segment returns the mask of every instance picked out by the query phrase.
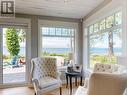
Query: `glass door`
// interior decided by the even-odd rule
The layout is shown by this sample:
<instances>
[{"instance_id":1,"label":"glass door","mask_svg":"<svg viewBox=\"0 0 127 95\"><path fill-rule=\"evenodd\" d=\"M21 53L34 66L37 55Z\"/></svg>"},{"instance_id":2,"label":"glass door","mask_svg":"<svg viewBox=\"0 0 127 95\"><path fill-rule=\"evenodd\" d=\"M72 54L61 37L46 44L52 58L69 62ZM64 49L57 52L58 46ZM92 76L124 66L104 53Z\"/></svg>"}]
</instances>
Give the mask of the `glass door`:
<instances>
[{"instance_id":1,"label":"glass door","mask_svg":"<svg viewBox=\"0 0 127 95\"><path fill-rule=\"evenodd\" d=\"M1 57L0 61L2 64L0 66L1 69L0 70L1 74L0 72L0 77L1 75L2 77L0 82L3 84L14 84L26 82L26 32L24 27L3 27L1 28L0 29L1 31L0 35L1 33L0 37L1 35L0 42L1 52L0 59Z\"/></svg>"}]
</instances>

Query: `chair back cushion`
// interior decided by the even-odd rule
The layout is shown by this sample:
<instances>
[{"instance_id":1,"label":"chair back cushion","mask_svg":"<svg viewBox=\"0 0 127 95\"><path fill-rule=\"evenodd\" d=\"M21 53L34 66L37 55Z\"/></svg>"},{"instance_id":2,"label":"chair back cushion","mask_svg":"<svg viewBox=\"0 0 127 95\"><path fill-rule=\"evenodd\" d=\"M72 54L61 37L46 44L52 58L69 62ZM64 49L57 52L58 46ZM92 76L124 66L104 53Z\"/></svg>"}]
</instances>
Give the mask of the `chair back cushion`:
<instances>
[{"instance_id":1,"label":"chair back cushion","mask_svg":"<svg viewBox=\"0 0 127 95\"><path fill-rule=\"evenodd\" d=\"M94 65L93 73L94 72L103 72L112 73L112 68L110 64L102 64L98 63Z\"/></svg>"},{"instance_id":2,"label":"chair back cushion","mask_svg":"<svg viewBox=\"0 0 127 95\"><path fill-rule=\"evenodd\" d=\"M120 73L118 74L123 73L127 73L127 67L125 66L120 65L116 64L104 64L98 63L94 65L93 73L94 72L95 73L99 72L108 73L118 73L116 74Z\"/></svg>"},{"instance_id":3,"label":"chair back cushion","mask_svg":"<svg viewBox=\"0 0 127 95\"><path fill-rule=\"evenodd\" d=\"M56 72L58 72L57 69L56 58L49 57L45 57L44 59L43 57L43 66L42 66L44 70L43 70L48 76L56 78L58 73Z\"/></svg>"},{"instance_id":4,"label":"chair back cushion","mask_svg":"<svg viewBox=\"0 0 127 95\"><path fill-rule=\"evenodd\" d=\"M50 77L48 76L56 78L57 74L57 72L56 59L54 58L46 57L40 58L42 57L37 57L39 58L35 58L31 60L32 66L32 78L39 79L41 79L45 77Z\"/></svg>"}]
</instances>

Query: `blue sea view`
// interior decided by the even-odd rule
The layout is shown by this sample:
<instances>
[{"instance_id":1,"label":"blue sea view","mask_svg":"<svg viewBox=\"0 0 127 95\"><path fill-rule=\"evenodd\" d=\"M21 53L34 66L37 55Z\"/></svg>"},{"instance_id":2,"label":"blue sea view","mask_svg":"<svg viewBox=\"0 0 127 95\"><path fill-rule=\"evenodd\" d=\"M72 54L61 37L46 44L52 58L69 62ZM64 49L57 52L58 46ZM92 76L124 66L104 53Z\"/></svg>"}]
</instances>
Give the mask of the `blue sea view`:
<instances>
[{"instance_id":1,"label":"blue sea view","mask_svg":"<svg viewBox=\"0 0 127 95\"><path fill-rule=\"evenodd\" d=\"M45 48L44 47L43 52L53 53L57 53L62 54L72 51L68 48ZM94 54L107 54L108 52L108 48L91 48L90 51ZM25 55L25 49L26 48L22 47L21 46L19 55ZM120 48L114 48L114 52L118 54L122 52L122 49ZM4 47L3 50L4 55L9 55L9 53L6 47Z\"/></svg>"},{"instance_id":2,"label":"blue sea view","mask_svg":"<svg viewBox=\"0 0 127 95\"><path fill-rule=\"evenodd\" d=\"M43 48L43 52L53 53L57 53L62 54L72 51L68 48ZM25 55L25 49L26 48L22 47L21 46L19 55ZM6 47L4 47L3 50L4 55L9 55L9 53Z\"/></svg>"},{"instance_id":3,"label":"blue sea view","mask_svg":"<svg viewBox=\"0 0 127 95\"><path fill-rule=\"evenodd\" d=\"M91 53L96 54L107 54L108 52L108 48L92 48L90 49ZM122 52L122 48L115 48L113 49L115 54L120 54Z\"/></svg>"}]
</instances>

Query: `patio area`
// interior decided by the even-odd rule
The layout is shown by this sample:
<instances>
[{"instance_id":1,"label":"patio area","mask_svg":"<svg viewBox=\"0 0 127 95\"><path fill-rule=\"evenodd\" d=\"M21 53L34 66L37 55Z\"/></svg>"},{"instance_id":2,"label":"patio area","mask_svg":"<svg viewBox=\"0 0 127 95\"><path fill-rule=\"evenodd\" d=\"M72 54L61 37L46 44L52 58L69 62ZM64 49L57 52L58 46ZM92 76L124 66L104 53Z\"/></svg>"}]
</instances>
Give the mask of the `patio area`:
<instances>
[{"instance_id":1,"label":"patio area","mask_svg":"<svg viewBox=\"0 0 127 95\"><path fill-rule=\"evenodd\" d=\"M27 66L23 65L21 66L16 68L8 67L4 67L3 72L3 83L14 83L25 82L25 67Z\"/></svg>"}]
</instances>

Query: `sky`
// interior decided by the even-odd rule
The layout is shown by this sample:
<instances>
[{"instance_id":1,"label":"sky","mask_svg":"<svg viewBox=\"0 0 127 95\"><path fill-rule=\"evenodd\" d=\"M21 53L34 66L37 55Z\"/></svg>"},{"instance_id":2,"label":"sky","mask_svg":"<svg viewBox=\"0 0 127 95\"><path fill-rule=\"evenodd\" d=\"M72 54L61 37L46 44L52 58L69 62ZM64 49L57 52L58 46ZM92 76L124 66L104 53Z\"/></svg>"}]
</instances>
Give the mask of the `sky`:
<instances>
[{"instance_id":1,"label":"sky","mask_svg":"<svg viewBox=\"0 0 127 95\"><path fill-rule=\"evenodd\" d=\"M102 40L97 40L96 44L95 42L94 44L94 48L108 48L109 45L108 40L108 33L104 33L106 34L104 35ZM116 35L112 36L114 37L113 42L115 43L113 43L115 48L121 48L122 46L122 40Z\"/></svg>"},{"instance_id":2,"label":"sky","mask_svg":"<svg viewBox=\"0 0 127 95\"><path fill-rule=\"evenodd\" d=\"M51 37L53 38L49 37L44 37L42 41L42 44L43 48L53 48L51 47L56 48L70 48L71 46L71 42L69 38L65 38Z\"/></svg>"}]
</instances>

